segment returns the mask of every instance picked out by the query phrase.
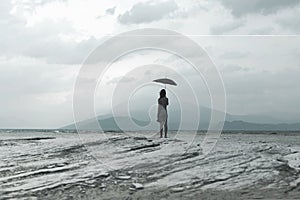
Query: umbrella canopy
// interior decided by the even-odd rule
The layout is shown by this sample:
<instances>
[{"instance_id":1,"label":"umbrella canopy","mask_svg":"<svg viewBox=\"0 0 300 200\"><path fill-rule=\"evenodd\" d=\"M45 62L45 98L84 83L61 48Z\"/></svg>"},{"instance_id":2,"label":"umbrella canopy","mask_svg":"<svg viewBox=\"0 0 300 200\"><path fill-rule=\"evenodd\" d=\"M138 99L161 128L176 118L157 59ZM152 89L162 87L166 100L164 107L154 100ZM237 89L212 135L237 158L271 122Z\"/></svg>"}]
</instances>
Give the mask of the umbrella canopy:
<instances>
[{"instance_id":1,"label":"umbrella canopy","mask_svg":"<svg viewBox=\"0 0 300 200\"><path fill-rule=\"evenodd\" d=\"M177 86L177 83L174 81L170 79L166 78L163 78L159 79L153 80L153 82L158 82L159 83L172 85Z\"/></svg>"}]
</instances>

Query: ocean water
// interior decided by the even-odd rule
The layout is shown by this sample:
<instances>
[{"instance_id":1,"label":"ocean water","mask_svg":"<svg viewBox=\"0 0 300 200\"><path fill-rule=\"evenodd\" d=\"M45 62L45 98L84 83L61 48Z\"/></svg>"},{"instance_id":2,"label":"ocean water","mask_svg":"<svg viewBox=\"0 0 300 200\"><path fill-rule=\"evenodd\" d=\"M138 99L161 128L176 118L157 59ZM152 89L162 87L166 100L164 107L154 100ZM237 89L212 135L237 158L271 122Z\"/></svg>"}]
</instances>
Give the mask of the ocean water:
<instances>
[{"instance_id":1,"label":"ocean water","mask_svg":"<svg viewBox=\"0 0 300 200\"><path fill-rule=\"evenodd\" d=\"M89 132L82 134L68 132L48 131L17 131L1 130L0 135L0 199L21 198L41 198L45 196L50 199L54 194L67 199L72 195L75 199L77 195L84 193L88 197L89 188L98 188L103 194L119 190L127 191L133 191L132 183L138 183L143 185L144 189L166 188L171 191L191 194L196 191L215 190L231 191L251 188L256 189L275 189L288 194L299 190L300 182L300 133L228 133L222 134L213 150L207 155L203 155L201 143L206 135L199 133L194 137L194 132L179 132L176 138L175 133L170 133L168 138L161 138L156 134L150 132L130 133L97 133ZM75 194L63 193L71 188L77 188Z\"/></svg>"}]
</instances>

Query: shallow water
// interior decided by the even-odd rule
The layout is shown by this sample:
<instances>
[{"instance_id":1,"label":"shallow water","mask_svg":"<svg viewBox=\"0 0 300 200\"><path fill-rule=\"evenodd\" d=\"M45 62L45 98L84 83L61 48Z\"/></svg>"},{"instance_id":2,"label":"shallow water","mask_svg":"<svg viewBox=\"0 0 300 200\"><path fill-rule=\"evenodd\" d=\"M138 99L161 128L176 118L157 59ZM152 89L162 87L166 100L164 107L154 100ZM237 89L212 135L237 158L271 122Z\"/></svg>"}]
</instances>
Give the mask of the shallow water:
<instances>
[{"instance_id":1,"label":"shallow water","mask_svg":"<svg viewBox=\"0 0 300 200\"><path fill-rule=\"evenodd\" d=\"M28 197L32 198L47 195L51 200L51 191L57 195L67 198L71 194L56 193L74 187L78 187L77 193L84 193L88 196L89 188L99 188L103 193L116 190L133 190L131 183L142 183L145 191L149 188L167 188L171 191L190 194L199 190L219 190L230 191L240 189L266 189L270 188L281 189L287 193L299 189L300 181L300 134L294 133L266 134L243 134L239 133L229 134L222 134L212 152L203 156L201 144L205 134L199 133L191 144L192 132L180 132L180 137L176 138L174 134L170 133L170 138L162 139L150 133L88 133L82 134L27 131L17 131L11 132L1 131L0 136L0 195L1 199Z\"/></svg>"}]
</instances>

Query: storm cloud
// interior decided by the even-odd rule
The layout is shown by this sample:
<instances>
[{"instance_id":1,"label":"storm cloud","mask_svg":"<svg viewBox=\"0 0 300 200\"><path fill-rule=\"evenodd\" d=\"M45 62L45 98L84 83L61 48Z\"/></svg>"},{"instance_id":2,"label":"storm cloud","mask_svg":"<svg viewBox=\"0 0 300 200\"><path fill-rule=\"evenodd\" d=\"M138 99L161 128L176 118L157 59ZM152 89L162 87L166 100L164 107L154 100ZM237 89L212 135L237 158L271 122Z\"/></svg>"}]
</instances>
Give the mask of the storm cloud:
<instances>
[{"instance_id":1,"label":"storm cloud","mask_svg":"<svg viewBox=\"0 0 300 200\"><path fill-rule=\"evenodd\" d=\"M231 10L232 14L238 17L244 15L254 13L260 13L265 15L276 12L281 9L292 7L299 4L300 2L299 0L251 0L247 1L235 0L220 0L224 5L225 6Z\"/></svg>"},{"instance_id":2,"label":"storm cloud","mask_svg":"<svg viewBox=\"0 0 300 200\"><path fill-rule=\"evenodd\" d=\"M174 0L170 0L162 2L159 3L154 1L142 2L135 4L131 9L127 11L123 14L119 15L118 19L120 23L125 24L134 24L147 23L160 20L161 19L167 16L171 13L175 11L178 7Z\"/></svg>"},{"instance_id":3,"label":"storm cloud","mask_svg":"<svg viewBox=\"0 0 300 200\"><path fill-rule=\"evenodd\" d=\"M39 1L18 1L2 0L0 4L0 87L1 99L0 128L19 127L31 127L56 128L73 121L72 104L72 92L77 75L83 62L92 51L108 38L122 32L142 28L157 28L173 30L189 37L200 45L206 50L220 72L224 81L227 92L228 101L228 112L235 114L255 114L263 112L269 115L277 115L282 118L298 119L299 113L296 108L300 107L299 84L300 68L299 57L300 53L299 42L300 25L299 21L300 5L298 0L251 0L247 1L231 0L196 1L192 0L138 1L127 1L121 2L92 0L88 1L67 1L63 0ZM150 56L144 52L140 52L136 55L125 59L119 65L127 69L134 66L148 64L149 56L153 60L171 66L175 65L181 68L182 74L199 85L195 78L194 72L186 71L181 62L176 62L175 56L166 56L158 53ZM109 92L122 76L122 70L118 70L106 79L109 87L103 92L104 99L100 102L108 106L106 91ZM122 83L135 82L135 77L125 77ZM163 73L157 73L150 76L159 76ZM177 88L184 95L184 89ZM200 90L202 97L207 98ZM117 48L123 44L115 44Z\"/></svg>"}]
</instances>

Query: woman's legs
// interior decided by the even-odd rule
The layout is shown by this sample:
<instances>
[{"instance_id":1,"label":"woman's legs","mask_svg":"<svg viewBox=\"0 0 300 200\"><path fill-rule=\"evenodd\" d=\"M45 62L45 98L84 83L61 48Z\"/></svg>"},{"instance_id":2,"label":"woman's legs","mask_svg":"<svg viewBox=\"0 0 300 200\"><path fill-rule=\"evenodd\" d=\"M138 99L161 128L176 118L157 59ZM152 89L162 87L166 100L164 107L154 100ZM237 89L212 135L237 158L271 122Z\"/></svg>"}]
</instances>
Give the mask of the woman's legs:
<instances>
[{"instance_id":1,"label":"woman's legs","mask_svg":"<svg viewBox=\"0 0 300 200\"><path fill-rule=\"evenodd\" d=\"M167 138L167 134L168 130L167 119L164 124L164 125L165 138ZM162 134L162 133L161 132L161 134Z\"/></svg>"},{"instance_id":2,"label":"woman's legs","mask_svg":"<svg viewBox=\"0 0 300 200\"><path fill-rule=\"evenodd\" d=\"M160 136L162 139L163 135L163 130L164 128L165 138L167 138L168 127L167 123L167 119L166 117L165 122L164 121L160 122Z\"/></svg>"},{"instance_id":3,"label":"woman's legs","mask_svg":"<svg viewBox=\"0 0 300 200\"><path fill-rule=\"evenodd\" d=\"M163 136L163 132L164 122L160 122L160 138L164 137Z\"/></svg>"}]
</instances>

